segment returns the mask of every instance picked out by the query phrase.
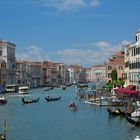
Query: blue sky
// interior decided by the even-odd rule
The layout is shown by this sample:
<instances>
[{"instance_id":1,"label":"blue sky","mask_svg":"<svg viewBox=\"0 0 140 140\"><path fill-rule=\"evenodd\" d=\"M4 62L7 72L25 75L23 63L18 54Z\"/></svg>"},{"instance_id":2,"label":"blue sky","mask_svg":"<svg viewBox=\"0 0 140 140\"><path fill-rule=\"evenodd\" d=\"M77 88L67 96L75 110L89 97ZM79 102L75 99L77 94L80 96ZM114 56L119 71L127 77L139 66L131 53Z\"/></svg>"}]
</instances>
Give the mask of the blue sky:
<instances>
[{"instance_id":1,"label":"blue sky","mask_svg":"<svg viewBox=\"0 0 140 140\"><path fill-rule=\"evenodd\" d=\"M16 55L17 59L27 59L33 61L45 60L49 60L57 62L63 62L66 64L80 64L86 67L89 67L98 64L102 64L123 45L135 41L135 33L140 27L140 21L139 17L140 11L140 0L73 0L1 0L0 7L0 38L14 43L16 44Z\"/></svg>"}]
</instances>

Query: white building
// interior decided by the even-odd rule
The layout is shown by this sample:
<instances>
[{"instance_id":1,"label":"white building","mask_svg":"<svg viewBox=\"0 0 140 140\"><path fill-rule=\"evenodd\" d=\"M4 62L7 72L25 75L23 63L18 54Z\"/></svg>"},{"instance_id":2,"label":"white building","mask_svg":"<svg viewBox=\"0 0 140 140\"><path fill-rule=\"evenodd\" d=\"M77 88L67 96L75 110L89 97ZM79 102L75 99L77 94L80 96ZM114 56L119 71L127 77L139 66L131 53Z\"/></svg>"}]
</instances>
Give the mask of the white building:
<instances>
[{"instance_id":1,"label":"white building","mask_svg":"<svg viewBox=\"0 0 140 140\"><path fill-rule=\"evenodd\" d=\"M105 65L97 65L92 67L91 68L91 80L94 82L100 82L98 81L102 82L105 82L106 78L105 77Z\"/></svg>"},{"instance_id":2,"label":"white building","mask_svg":"<svg viewBox=\"0 0 140 140\"><path fill-rule=\"evenodd\" d=\"M4 60L6 64L6 71L7 75L6 82L4 83L9 84L15 84L16 67L15 55L15 51L16 45L10 42L5 41L1 40L0 41L0 59Z\"/></svg>"},{"instance_id":3,"label":"white building","mask_svg":"<svg viewBox=\"0 0 140 140\"><path fill-rule=\"evenodd\" d=\"M69 83L73 84L77 82L75 80L74 67L68 67L69 75Z\"/></svg>"},{"instance_id":4,"label":"white building","mask_svg":"<svg viewBox=\"0 0 140 140\"><path fill-rule=\"evenodd\" d=\"M17 64L17 68L16 79L16 83L22 85L32 87L40 87L41 85L41 70L42 68L40 63L34 62L22 61L18 61Z\"/></svg>"},{"instance_id":5,"label":"white building","mask_svg":"<svg viewBox=\"0 0 140 140\"><path fill-rule=\"evenodd\" d=\"M86 80L89 82L93 81L92 80L91 72L91 68L86 68L85 70L86 76Z\"/></svg>"},{"instance_id":6,"label":"white building","mask_svg":"<svg viewBox=\"0 0 140 140\"><path fill-rule=\"evenodd\" d=\"M140 30L136 33L135 38L135 42L127 46L126 45L125 52L125 69L126 77L126 81L125 85L127 86L128 85L135 85L137 90L140 90Z\"/></svg>"}]
</instances>

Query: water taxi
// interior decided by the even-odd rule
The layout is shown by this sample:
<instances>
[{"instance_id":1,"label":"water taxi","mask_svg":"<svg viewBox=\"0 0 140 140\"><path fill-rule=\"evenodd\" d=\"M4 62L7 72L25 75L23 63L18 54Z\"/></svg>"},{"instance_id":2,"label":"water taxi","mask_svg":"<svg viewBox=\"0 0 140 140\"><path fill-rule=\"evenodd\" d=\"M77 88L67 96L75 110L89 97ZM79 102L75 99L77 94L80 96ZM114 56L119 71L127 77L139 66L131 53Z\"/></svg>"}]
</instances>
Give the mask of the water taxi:
<instances>
[{"instance_id":1,"label":"water taxi","mask_svg":"<svg viewBox=\"0 0 140 140\"><path fill-rule=\"evenodd\" d=\"M29 92L29 87L27 86L21 86L20 88L19 86L19 90L18 93L21 94L28 94Z\"/></svg>"}]
</instances>

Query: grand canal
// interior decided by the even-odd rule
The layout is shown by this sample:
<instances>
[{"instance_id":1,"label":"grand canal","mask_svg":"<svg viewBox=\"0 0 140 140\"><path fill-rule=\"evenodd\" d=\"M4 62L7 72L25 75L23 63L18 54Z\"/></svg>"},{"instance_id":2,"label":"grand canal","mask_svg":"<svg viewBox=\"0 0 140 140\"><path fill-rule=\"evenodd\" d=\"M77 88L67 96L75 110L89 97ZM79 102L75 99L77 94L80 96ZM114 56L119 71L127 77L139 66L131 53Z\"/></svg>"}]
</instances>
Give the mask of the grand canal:
<instances>
[{"instance_id":1,"label":"grand canal","mask_svg":"<svg viewBox=\"0 0 140 140\"><path fill-rule=\"evenodd\" d=\"M124 118L117 117L109 118L107 110L106 112L106 107L92 106L85 104L82 100L78 99L76 101L74 94L74 86L68 87L65 91L60 88L57 88L49 92L54 96L62 96L61 100L53 102L48 102L44 99L47 95L47 91L43 91L43 88L35 89L30 90L30 94L28 96L36 97L40 97L39 103L31 104L27 104L23 105L21 101L21 97L17 95L9 95L11 94L6 95L8 102L6 105L0 106L0 128L2 132L3 122L5 118L7 121L7 140L134 140L135 136L138 135L140 136L140 127L135 127L128 123ZM71 100L74 100L78 106L78 111L70 111L67 106Z\"/></svg>"}]
</instances>

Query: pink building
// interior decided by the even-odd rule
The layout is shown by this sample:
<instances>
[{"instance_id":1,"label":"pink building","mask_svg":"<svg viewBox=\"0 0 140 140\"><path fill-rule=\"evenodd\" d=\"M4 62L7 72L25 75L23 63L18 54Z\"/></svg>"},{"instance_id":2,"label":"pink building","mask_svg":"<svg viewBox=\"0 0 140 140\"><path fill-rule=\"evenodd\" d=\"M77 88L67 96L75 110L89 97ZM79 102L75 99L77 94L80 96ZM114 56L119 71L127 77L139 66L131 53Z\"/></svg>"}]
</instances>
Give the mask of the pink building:
<instances>
[{"instance_id":1,"label":"pink building","mask_svg":"<svg viewBox=\"0 0 140 140\"><path fill-rule=\"evenodd\" d=\"M111 80L111 73L113 69L116 69L117 71L118 78L126 76L125 75L124 68L125 68L124 53L122 51L118 51L115 55L112 55L112 59L111 57L108 62L106 64L106 82L112 81Z\"/></svg>"}]
</instances>

